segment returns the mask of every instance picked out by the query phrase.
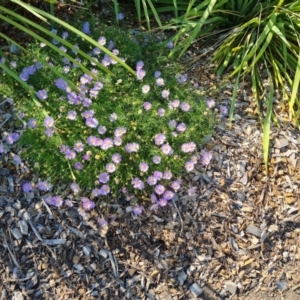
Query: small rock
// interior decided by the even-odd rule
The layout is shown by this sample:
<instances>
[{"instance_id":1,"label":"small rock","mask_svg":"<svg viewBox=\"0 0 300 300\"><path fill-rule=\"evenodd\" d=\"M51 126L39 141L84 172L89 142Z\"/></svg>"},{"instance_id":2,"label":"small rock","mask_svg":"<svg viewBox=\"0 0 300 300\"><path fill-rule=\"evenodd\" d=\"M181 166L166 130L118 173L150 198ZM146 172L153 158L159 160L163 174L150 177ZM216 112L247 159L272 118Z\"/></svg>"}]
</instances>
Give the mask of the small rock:
<instances>
[{"instance_id":1,"label":"small rock","mask_svg":"<svg viewBox=\"0 0 300 300\"><path fill-rule=\"evenodd\" d=\"M19 223L20 230L23 235L27 235L28 233L28 225L26 221L24 220L20 220Z\"/></svg>"},{"instance_id":2,"label":"small rock","mask_svg":"<svg viewBox=\"0 0 300 300\"><path fill-rule=\"evenodd\" d=\"M183 270L179 273L178 280L179 281L181 285L183 285L185 280L186 280L187 276L187 275Z\"/></svg>"},{"instance_id":3,"label":"small rock","mask_svg":"<svg viewBox=\"0 0 300 300\"><path fill-rule=\"evenodd\" d=\"M74 264L78 264L79 260L80 262L80 257L76 255L75 255L72 260Z\"/></svg>"},{"instance_id":4,"label":"small rock","mask_svg":"<svg viewBox=\"0 0 300 300\"><path fill-rule=\"evenodd\" d=\"M287 282L283 281L278 282L276 283L277 287L280 291L285 291L288 287Z\"/></svg>"},{"instance_id":5,"label":"small rock","mask_svg":"<svg viewBox=\"0 0 300 300\"><path fill-rule=\"evenodd\" d=\"M225 285L225 290L229 292L234 296L236 293L237 289L237 285L233 282L226 282Z\"/></svg>"},{"instance_id":6,"label":"small rock","mask_svg":"<svg viewBox=\"0 0 300 300\"><path fill-rule=\"evenodd\" d=\"M24 298L21 292L20 291L16 291L15 293L14 291L13 300L24 300Z\"/></svg>"},{"instance_id":7,"label":"small rock","mask_svg":"<svg viewBox=\"0 0 300 300\"><path fill-rule=\"evenodd\" d=\"M84 254L87 256L89 256L91 251L91 249L89 247L85 246L84 245L83 250Z\"/></svg>"},{"instance_id":8,"label":"small rock","mask_svg":"<svg viewBox=\"0 0 300 300\"><path fill-rule=\"evenodd\" d=\"M274 146L275 148L280 149L289 145L289 144L288 140L287 140L283 138L284 139L276 139L276 142Z\"/></svg>"},{"instance_id":9,"label":"small rock","mask_svg":"<svg viewBox=\"0 0 300 300\"><path fill-rule=\"evenodd\" d=\"M193 283L190 287L191 288L189 288L191 292L192 292L195 297L197 297L203 292L199 285L197 283Z\"/></svg>"},{"instance_id":10,"label":"small rock","mask_svg":"<svg viewBox=\"0 0 300 300\"><path fill-rule=\"evenodd\" d=\"M244 192L238 191L237 190L236 196L238 200L243 202L245 200L246 196Z\"/></svg>"},{"instance_id":11,"label":"small rock","mask_svg":"<svg viewBox=\"0 0 300 300\"><path fill-rule=\"evenodd\" d=\"M259 228L253 225L248 225L247 230L246 228L246 232L247 232L256 236L260 238L262 233L262 230Z\"/></svg>"},{"instance_id":12,"label":"small rock","mask_svg":"<svg viewBox=\"0 0 300 300\"><path fill-rule=\"evenodd\" d=\"M18 228L13 228L11 231L13 235L16 239L21 239L22 237L22 235Z\"/></svg>"},{"instance_id":13,"label":"small rock","mask_svg":"<svg viewBox=\"0 0 300 300\"><path fill-rule=\"evenodd\" d=\"M83 266L80 264L74 264L74 266L79 272L83 270Z\"/></svg>"}]
</instances>

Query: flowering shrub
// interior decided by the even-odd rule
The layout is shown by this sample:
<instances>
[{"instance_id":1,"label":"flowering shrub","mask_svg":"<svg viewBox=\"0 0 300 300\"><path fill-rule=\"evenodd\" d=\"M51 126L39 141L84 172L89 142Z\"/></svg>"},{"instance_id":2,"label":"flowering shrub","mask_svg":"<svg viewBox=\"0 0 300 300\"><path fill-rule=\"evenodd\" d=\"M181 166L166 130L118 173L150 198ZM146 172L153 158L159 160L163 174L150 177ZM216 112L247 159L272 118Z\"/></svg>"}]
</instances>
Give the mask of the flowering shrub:
<instances>
[{"instance_id":1,"label":"flowering shrub","mask_svg":"<svg viewBox=\"0 0 300 300\"><path fill-rule=\"evenodd\" d=\"M75 64L65 58L53 57L51 50L41 45L31 45L31 49L36 55L35 61L23 55L15 65L15 70L21 78L34 88L39 105L28 96L15 89L13 97L20 112L19 117L25 125L23 134L12 133L6 137L7 144L20 143L24 147L13 160L19 164L26 159L44 181L39 181L35 186L41 191L49 191L54 183L68 183L71 191L76 195L81 193L89 197L81 197L81 212L82 216L95 207L95 199L115 199L123 194L134 201L134 213L140 215L143 211L142 200L151 199L153 209L166 205L180 188L182 175L193 170L199 158L199 153L203 139L210 131L214 120L212 112L206 110L206 102L198 96L188 82L186 74L180 74L178 64L168 60L164 54L167 49L156 48L156 41L149 41L144 48L141 41L118 29L99 29L93 32L90 23L84 22L82 29L86 34L91 34L101 45L105 45L116 55L122 58L136 70L136 78L128 73L112 58L103 53L97 48L92 49L86 48L85 42L65 32L60 33L62 37L67 39L82 50L91 53L93 57L111 70L115 76L109 76L85 62L74 52L67 53L77 61L81 61L90 73L82 73ZM39 63L41 59L47 61L49 65L65 73L66 78L57 78ZM60 195L46 198L48 205L61 206L64 202ZM205 153L201 160L203 165L207 165L211 158L211 153ZM24 192L31 192L34 187L33 183L24 183L23 188ZM67 78L77 83L75 87L69 86ZM68 198L64 203L71 207L73 202Z\"/></svg>"}]
</instances>

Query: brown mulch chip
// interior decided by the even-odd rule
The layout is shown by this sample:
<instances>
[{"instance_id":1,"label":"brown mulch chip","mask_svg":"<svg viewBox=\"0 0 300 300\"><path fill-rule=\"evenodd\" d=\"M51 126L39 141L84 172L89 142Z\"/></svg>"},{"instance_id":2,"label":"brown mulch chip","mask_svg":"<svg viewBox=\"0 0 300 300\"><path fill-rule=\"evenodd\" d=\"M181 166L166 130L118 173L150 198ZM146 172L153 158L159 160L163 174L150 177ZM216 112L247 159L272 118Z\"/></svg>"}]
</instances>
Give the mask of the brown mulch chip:
<instances>
[{"instance_id":1,"label":"brown mulch chip","mask_svg":"<svg viewBox=\"0 0 300 300\"><path fill-rule=\"evenodd\" d=\"M35 192L24 195L20 187L24 179L24 169L12 166L9 160L14 149L0 157L0 299L146 299L169 300L190 299L282 299L300 299L300 278L299 273L300 251L300 172L300 132L287 122L281 128L272 126L272 135L269 174L264 170L262 148L262 131L255 114L249 86L244 83L240 86L234 121L230 128L227 118L220 119L213 134L205 147L213 152L213 162L206 168L199 164L194 172L185 176L183 189L168 206L156 212L146 211L139 217L134 216L125 203L115 203L108 207L106 213L111 215L110 227L100 227L95 218L83 221L75 208L58 208L48 207L44 200L46 196ZM211 94L218 104L229 104L234 85L229 82L216 94L216 87L221 81L213 75L213 69L204 62L189 69L190 76L199 83L199 92ZM5 115L12 109L5 103L0 106L0 125L5 121ZM1 127L2 140L12 129L13 118ZM187 189L195 187L195 194L187 195Z\"/></svg>"}]
</instances>

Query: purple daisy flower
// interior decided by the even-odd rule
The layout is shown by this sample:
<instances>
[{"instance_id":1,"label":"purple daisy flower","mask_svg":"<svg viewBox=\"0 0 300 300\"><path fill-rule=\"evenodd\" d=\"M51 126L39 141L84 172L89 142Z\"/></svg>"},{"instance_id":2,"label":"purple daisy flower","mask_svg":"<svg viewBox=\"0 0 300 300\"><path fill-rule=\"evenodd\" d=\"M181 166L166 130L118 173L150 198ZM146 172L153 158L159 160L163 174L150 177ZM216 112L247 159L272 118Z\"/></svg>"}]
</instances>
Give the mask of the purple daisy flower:
<instances>
[{"instance_id":1,"label":"purple daisy flower","mask_svg":"<svg viewBox=\"0 0 300 300\"><path fill-rule=\"evenodd\" d=\"M105 173L101 173L98 178L100 180L98 181L102 183L106 183L108 182L110 178L108 174L109 173L103 172Z\"/></svg>"},{"instance_id":2,"label":"purple daisy flower","mask_svg":"<svg viewBox=\"0 0 300 300\"><path fill-rule=\"evenodd\" d=\"M65 202L65 205L69 207L73 207L73 202L69 199L65 199L64 204Z\"/></svg>"},{"instance_id":3,"label":"purple daisy flower","mask_svg":"<svg viewBox=\"0 0 300 300\"><path fill-rule=\"evenodd\" d=\"M119 164L121 162L122 158L122 156L118 153L116 153L112 155L112 160L115 164Z\"/></svg>"},{"instance_id":4,"label":"purple daisy flower","mask_svg":"<svg viewBox=\"0 0 300 300\"><path fill-rule=\"evenodd\" d=\"M120 20L123 20L124 18L124 14L122 13L118 13L117 17L119 21Z\"/></svg>"},{"instance_id":5,"label":"purple daisy flower","mask_svg":"<svg viewBox=\"0 0 300 300\"><path fill-rule=\"evenodd\" d=\"M165 85L165 82L163 78L157 78L156 81L156 85L159 87L161 87Z\"/></svg>"},{"instance_id":6,"label":"purple daisy flower","mask_svg":"<svg viewBox=\"0 0 300 300\"><path fill-rule=\"evenodd\" d=\"M146 71L141 69L142 70L138 70L137 69L136 74L138 80L142 80L145 76L146 75Z\"/></svg>"},{"instance_id":7,"label":"purple daisy flower","mask_svg":"<svg viewBox=\"0 0 300 300\"><path fill-rule=\"evenodd\" d=\"M101 134L105 134L107 130L108 129L104 126L99 126L98 129L98 133Z\"/></svg>"},{"instance_id":8,"label":"purple daisy flower","mask_svg":"<svg viewBox=\"0 0 300 300\"><path fill-rule=\"evenodd\" d=\"M155 71L154 76L156 78L160 77L161 73L160 71Z\"/></svg>"},{"instance_id":9,"label":"purple daisy flower","mask_svg":"<svg viewBox=\"0 0 300 300\"><path fill-rule=\"evenodd\" d=\"M184 153L190 153L195 151L196 149L196 144L193 142L190 142L182 144L181 149Z\"/></svg>"},{"instance_id":10,"label":"purple daisy flower","mask_svg":"<svg viewBox=\"0 0 300 300\"><path fill-rule=\"evenodd\" d=\"M206 103L206 104L208 108L212 108L215 107L216 104L214 100L212 99L208 99Z\"/></svg>"},{"instance_id":11,"label":"purple daisy flower","mask_svg":"<svg viewBox=\"0 0 300 300\"><path fill-rule=\"evenodd\" d=\"M181 84L187 81L187 79L188 75L186 74L182 74L184 75L179 75L177 79L180 84L181 82Z\"/></svg>"},{"instance_id":12,"label":"purple daisy flower","mask_svg":"<svg viewBox=\"0 0 300 300\"><path fill-rule=\"evenodd\" d=\"M161 195L165 192L166 189L165 188L163 185L159 184L160 185L156 185L155 190L156 194Z\"/></svg>"},{"instance_id":13,"label":"purple daisy flower","mask_svg":"<svg viewBox=\"0 0 300 300\"><path fill-rule=\"evenodd\" d=\"M170 180L172 177L172 172L168 170L166 170L163 174L163 178L167 180Z\"/></svg>"},{"instance_id":14,"label":"purple daisy flower","mask_svg":"<svg viewBox=\"0 0 300 300\"><path fill-rule=\"evenodd\" d=\"M82 163L78 162L77 161L74 165L75 170L82 170L83 168L83 167Z\"/></svg>"},{"instance_id":15,"label":"purple daisy flower","mask_svg":"<svg viewBox=\"0 0 300 300\"><path fill-rule=\"evenodd\" d=\"M19 76L22 81L27 81L29 78L29 74L23 71L20 75L21 76Z\"/></svg>"},{"instance_id":16,"label":"purple daisy flower","mask_svg":"<svg viewBox=\"0 0 300 300\"><path fill-rule=\"evenodd\" d=\"M80 188L78 184L74 182L74 184L73 182L70 186L71 189L75 194L80 192Z\"/></svg>"},{"instance_id":17,"label":"purple daisy flower","mask_svg":"<svg viewBox=\"0 0 300 300\"><path fill-rule=\"evenodd\" d=\"M92 105L92 100L89 98L84 97L83 102L82 100L82 104L84 107L88 107Z\"/></svg>"},{"instance_id":18,"label":"purple daisy flower","mask_svg":"<svg viewBox=\"0 0 300 300\"><path fill-rule=\"evenodd\" d=\"M165 142L166 138L165 134L161 133L159 133L154 136L154 140L156 145L161 145Z\"/></svg>"},{"instance_id":19,"label":"purple daisy flower","mask_svg":"<svg viewBox=\"0 0 300 300\"><path fill-rule=\"evenodd\" d=\"M171 191L168 190L164 192L163 197L164 199L168 200L172 200L173 196L174 198L174 193Z\"/></svg>"},{"instance_id":20,"label":"purple daisy flower","mask_svg":"<svg viewBox=\"0 0 300 300\"><path fill-rule=\"evenodd\" d=\"M153 163L158 164L161 162L161 157L157 155L155 155L155 157L154 155L152 159Z\"/></svg>"},{"instance_id":21,"label":"purple daisy flower","mask_svg":"<svg viewBox=\"0 0 300 300\"><path fill-rule=\"evenodd\" d=\"M74 149L77 153L78 151L78 153L83 151L84 149L84 144L82 142L78 141L74 144L73 150Z\"/></svg>"},{"instance_id":22,"label":"purple daisy flower","mask_svg":"<svg viewBox=\"0 0 300 300\"><path fill-rule=\"evenodd\" d=\"M123 145L122 144L122 139L119 137L115 137L113 141L114 145L119 146Z\"/></svg>"},{"instance_id":23,"label":"purple daisy flower","mask_svg":"<svg viewBox=\"0 0 300 300\"><path fill-rule=\"evenodd\" d=\"M161 108L159 110L158 108L157 114L158 116L163 117L165 114L165 109Z\"/></svg>"},{"instance_id":24,"label":"purple daisy flower","mask_svg":"<svg viewBox=\"0 0 300 300\"><path fill-rule=\"evenodd\" d=\"M90 23L87 21L83 23L82 32L87 35L90 35L91 34L90 27Z\"/></svg>"},{"instance_id":25,"label":"purple daisy flower","mask_svg":"<svg viewBox=\"0 0 300 300\"><path fill-rule=\"evenodd\" d=\"M153 176L149 176L147 179L147 183L151 186L152 186L156 185L157 181L157 178Z\"/></svg>"},{"instance_id":26,"label":"purple daisy flower","mask_svg":"<svg viewBox=\"0 0 300 300\"><path fill-rule=\"evenodd\" d=\"M183 123L182 123L178 124L178 126L176 128L178 132L184 132L186 129L187 128L185 124Z\"/></svg>"},{"instance_id":27,"label":"purple daisy flower","mask_svg":"<svg viewBox=\"0 0 300 300\"><path fill-rule=\"evenodd\" d=\"M136 64L136 70L142 70L142 69L144 66L144 62L142 61L138 61Z\"/></svg>"},{"instance_id":28,"label":"purple daisy flower","mask_svg":"<svg viewBox=\"0 0 300 300\"><path fill-rule=\"evenodd\" d=\"M49 191L51 186L50 185L47 181L38 181L37 185L36 185L39 190L42 191Z\"/></svg>"},{"instance_id":29,"label":"purple daisy flower","mask_svg":"<svg viewBox=\"0 0 300 300\"><path fill-rule=\"evenodd\" d=\"M69 35L70 34L66 31L65 30L62 34L62 38L65 39L67 39Z\"/></svg>"},{"instance_id":30,"label":"purple daisy flower","mask_svg":"<svg viewBox=\"0 0 300 300\"><path fill-rule=\"evenodd\" d=\"M228 114L228 110L227 106L225 106L221 105L220 108L220 112L222 116L226 116Z\"/></svg>"},{"instance_id":31,"label":"purple daisy flower","mask_svg":"<svg viewBox=\"0 0 300 300\"><path fill-rule=\"evenodd\" d=\"M101 226L107 226L108 224L108 222L103 218L98 218L97 221Z\"/></svg>"},{"instance_id":32,"label":"purple daisy flower","mask_svg":"<svg viewBox=\"0 0 300 300\"><path fill-rule=\"evenodd\" d=\"M79 102L78 100L78 96L75 92L71 92L67 94L68 102L68 103L74 105L75 103L75 105Z\"/></svg>"},{"instance_id":33,"label":"purple daisy flower","mask_svg":"<svg viewBox=\"0 0 300 300\"><path fill-rule=\"evenodd\" d=\"M143 210L143 207L138 205L137 205L133 207L132 210L135 215L139 215L142 214Z\"/></svg>"},{"instance_id":34,"label":"purple daisy flower","mask_svg":"<svg viewBox=\"0 0 300 300\"><path fill-rule=\"evenodd\" d=\"M170 95L170 91L168 90L164 90L161 92L161 96L166 99L168 99L169 95Z\"/></svg>"},{"instance_id":35,"label":"purple daisy flower","mask_svg":"<svg viewBox=\"0 0 300 300\"><path fill-rule=\"evenodd\" d=\"M148 85L144 85L142 88L142 93L147 94L150 90L150 86Z\"/></svg>"},{"instance_id":36,"label":"purple daisy flower","mask_svg":"<svg viewBox=\"0 0 300 300\"><path fill-rule=\"evenodd\" d=\"M185 168L187 172L189 172L193 170L194 170L194 163L191 161L189 161L185 163Z\"/></svg>"},{"instance_id":37,"label":"purple daisy flower","mask_svg":"<svg viewBox=\"0 0 300 300\"><path fill-rule=\"evenodd\" d=\"M133 178L135 179L132 179L131 183L134 188L137 189L141 190L144 189L144 183L141 179L137 178Z\"/></svg>"},{"instance_id":38,"label":"purple daisy flower","mask_svg":"<svg viewBox=\"0 0 300 300\"><path fill-rule=\"evenodd\" d=\"M126 133L126 131L127 131L125 127L120 127L116 129L114 133L115 137L121 137L122 135Z\"/></svg>"},{"instance_id":39,"label":"purple daisy flower","mask_svg":"<svg viewBox=\"0 0 300 300\"><path fill-rule=\"evenodd\" d=\"M212 153L209 151L203 151L202 149L201 153L202 157L201 158L201 163L205 166L207 166L210 162L212 158Z\"/></svg>"},{"instance_id":40,"label":"purple daisy flower","mask_svg":"<svg viewBox=\"0 0 300 300\"><path fill-rule=\"evenodd\" d=\"M56 87L57 87L62 90L67 90L68 86L67 82L65 81L61 78L60 78L58 79L57 79L55 83Z\"/></svg>"},{"instance_id":41,"label":"purple daisy flower","mask_svg":"<svg viewBox=\"0 0 300 300\"><path fill-rule=\"evenodd\" d=\"M169 156L173 154L174 151L173 151L172 147L168 144L164 144L163 146L162 144L161 150L163 153L164 154Z\"/></svg>"},{"instance_id":42,"label":"purple daisy flower","mask_svg":"<svg viewBox=\"0 0 300 300\"><path fill-rule=\"evenodd\" d=\"M48 137L52 137L54 134L54 130L51 128L47 128L45 131L45 135Z\"/></svg>"},{"instance_id":43,"label":"purple daisy flower","mask_svg":"<svg viewBox=\"0 0 300 300\"><path fill-rule=\"evenodd\" d=\"M101 147L102 150L106 150L112 147L113 147L114 144L112 139L110 138L105 138L102 142L100 147Z\"/></svg>"},{"instance_id":44,"label":"purple daisy flower","mask_svg":"<svg viewBox=\"0 0 300 300\"><path fill-rule=\"evenodd\" d=\"M80 83L83 85L87 84L91 84L92 80L92 77L87 74L83 74L80 78Z\"/></svg>"},{"instance_id":45,"label":"purple daisy flower","mask_svg":"<svg viewBox=\"0 0 300 300\"><path fill-rule=\"evenodd\" d=\"M169 108L171 109L178 108L180 104L180 101L177 99L174 100L169 103Z\"/></svg>"},{"instance_id":46,"label":"purple daisy flower","mask_svg":"<svg viewBox=\"0 0 300 300\"><path fill-rule=\"evenodd\" d=\"M36 128L37 127L37 123L35 119L32 118L28 120L28 127L32 129Z\"/></svg>"},{"instance_id":47,"label":"purple daisy flower","mask_svg":"<svg viewBox=\"0 0 300 300\"><path fill-rule=\"evenodd\" d=\"M190 104L186 103L187 102L182 102L180 106L180 108L183 109L181 110L186 112L189 111L191 107Z\"/></svg>"},{"instance_id":48,"label":"purple daisy flower","mask_svg":"<svg viewBox=\"0 0 300 300\"><path fill-rule=\"evenodd\" d=\"M30 183L24 183L22 186L23 192L27 193L32 191L33 189L32 184Z\"/></svg>"},{"instance_id":49,"label":"purple daisy flower","mask_svg":"<svg viewBox=\"0 0 300 300\"><path fill-rule=\"evenodd\" d=\"M54 125L54 119L51 117L46 117L44 120L44 125L46 128L53 127Z\"/></svg>"},{"instance_id":50,"label":"purple daisy flower","mask_svg":"<svg viewBox=\"0 0 300 300\"><path fill-rule=\"evenodd\" d=\"M89 136L87 139L87 144L90 146L96 146L97 141L97 137L93 136Z\"/></svg>"},{"instance_id":51,"label":"purple daisy flower","mask_svg":"<svg viewBox=\"0 0 300 300\"><path fill-rule=\"evenodd\" d=\"M93 54L95 55L99 55L101 52L101 50L97 47L96 46L93 50Z\"/></svg>"},{"instance_id":52,"label":"purple daisy flower","mask_svg":"<svg viewBox=\"0 0 300 300\"><path fill-rule=\"evenodd\" d=\"M112 113L109 118L110 122L115 122L118 118L117 114L116 113Z\"/></svg>"},{"instance_id":53,"label":"purple daisy flower","mask_svg":"<svg viewBox=\"0 0 300 300\"><path fill-rule=\"evenodd\" d=\"M176 180L171 183L171 187L173 188L175 192L179 190L181 186L181 181L177 180Z\"/></svg>"},{"instance_id":54,"label":"purple daisy flower","mask_svg":"<svg viewBox=\"0 0 300 300\"><path fill-rule=\"evenodd\" d=\"M175 128L177 124L178 123L174 120L170 120L168 123L169 127L171 128Z\"/></svg>"},{"instance_id":55,"label":"purple daisy flower","mask_svg":"<svg viewBox=\"0 0 300 300\"><path fill-rule=\"evenodd\" d=\"M46 198L45 201L48 205L53 205L53 197L50 196Z\"/></svg>"},{"instance_id":56,"label":"purple daisy flower","mask_svg":"<svg viewBox=\"0 0 300 300\"><path fill-rule=\"evenodd\" d=\"M164 198L161 198L158 202L159 206L164 207L168 204L168 200Z\"/></svg>"},{"instance_id":57,"label":"purple daisy flower","mask_svg":"<svg viewBox=\"0 0 300 300\"><path fill-rule=\"evenodd\" d=\"M139 170L144 173L148 171L149 167L149 165L145 162L141 162L139 165Z\"/></svg>"},{"instance_id":58,"label":"purple daisy flower","mask_svg":"<svg viewBox=\"0 0 300 300\"><path fill-rule=\"evenodd\" d=\"M52 197L52 205L58 207L62 206L63 202L63 200L61 196L56 196Z\"/></svg>"},{"instance_id":59,"label":"purple daisy flower","mask_svg":"<svg viewBox=\"0 0 300 300\"><path fill-rule=\"evenodd\" d=\"M162 179L163 177L163 173L160 171L154 171L153 175L158 181Z\"/></svg>"},{"instance_id":60,"label":"purple daisy flower","mask_svg":"<svg viewBox=\"0 0 300 300\"><path fill-rule=\"evenodd\" d=\"M69 120L75 120L77 116L77 115L76 111L69 111L67 117Z\"/></svg>"},{"instance_id":61,"label":"purple daisy flower","mask_svg":"<svg viewBox=\"0 0 300 300\"><path fill-rule=\"evenodd\" d=\"M100 38L99 36L98 43L103 46L106 44L106 38L104 36L101 36Z\"/></svg>"},{"instance_id":62,"label":"purple daisy flower","mask_svg":"<svg viewBox=\"0 0 300 300\"><path fill-rule=\"evenodd\" d=\"M143 107L146 111L151 109L152 105L150 102L144 102Z\"/></svg>"},{"instance_id":63,"label":"purple daisy flower","mask_svg":"<svg viewBox=\"0 0 300 300\"><path fill-rule=\"evenodd\" d=\"M82 115L85 119L92 118L93 117L95 113L94 110L87 110L83 112Z\"/></svg>"},{"instance_id":64,"label":"purple daisy flower","mask_svg":"<svg viewBox=\"0 0 300 300\"><path fill-rule=\"evenodd\" d=\"M168 49L172 49L174 47L174 43L171 41L167 43L167 47Z\"/></svg>"},{"instance_id":65,"label":"purple daisy flower","mask_svg":"<svg viewBox=\"0 0 300 300\"><path fill-rule=\"evenodd\" d=\"M82 197L81 199L82 203L82 207L86 210L89 211L93 209L94 207L95 209L95 202L91 201L90 199L86 197Z\"/></svg>"},{"instance_id":66,"label":"purple daisy flower","mask_svg":"<svg viewBox=\"0 0 300 300\"><path fill-rule=\"evenodd\" d=\"M44 100L47 99L48 95L46 91L44 90L40 90L37 92L37 96L40 100Z\"/></svg>"},{"instance_id":67,"label":"purple daisy flower","mask_svg":"<svg viewBox=\"0 0 300 300\"><path fill-rule=\"evenodd\" d=\"M109 163L106 165L106 169L108 173L112 173L115 172L116 168L116 165L113 163Z\"/></svg>"},{"instance_id":68,"label":"purple daisy flower","mask_svg":"<svg viewBox=\"0 0 300 300\"><path fill-rule=\"evenodd\" d=\"M198 187L192 187L188 189L188 195L190 196L195 195L197 188Z\"/></svg>"},{"instance_id":69,"label":"purple daisy flower","mask_svg":"<svg viewBox=\"0 0 300 300\"><path fill-rule=\"evenodd\" d=\"M100 195L104 196L109 194L110 192L110 187L107 185L103 185L100 189Z\"/></svg>"},{"instance_id":70,"label":"purple daisy flower","mask_svg":"<svg viewBox=\"0 0 300 300\"><path fill-rule=\"evenodd\" d=\"M85 123L88 127L92 128L96 128L97 127L99 123L97 119L95 118L87 118Z\"/></svg>"},{"instance_id":71,"label":"purple daisy flower","mask_svg":"<svg viewBox=\"0 0 300 300\"><path fill-rule=\"evenodd\" d=\"M136 143L129 143L127 144L126 144L125 148L126 152L131 153L138 152L139 148L139 145Z\"/></svg>"},{"instance_id":72,"label":"purple daisy flower","mask_svg":"<svg viewBox=\"0 0 300 300\"><path fill-rule=\"evenodd\" d=\"M22 162L21 157L18 155L14 155L13 158L13 160L16 165L20 165Z\"/></svg>"},{"instance_id":73,"label":"purple daisy flower","mask_svg":"<svg viewBox=\"0 0 300 300\"><path fill-rule=\"evenodd\" d=\"M65 157L69 160L72 160L76 158L76 152L72 150L68 149L67 149L65 153Z\"/></svg>"},{"instance_id":74,"label":"purple daisy flower","mask_svg":"<svg viewBox=\"0 0 300 300\"><path fill-rule=\"evenodd\" d=\"M19 140L20 136L18 133L13 133L9 134L6 138L6 143L9 145L11 145L15 142Z\"/></svg>"}]
</instances>

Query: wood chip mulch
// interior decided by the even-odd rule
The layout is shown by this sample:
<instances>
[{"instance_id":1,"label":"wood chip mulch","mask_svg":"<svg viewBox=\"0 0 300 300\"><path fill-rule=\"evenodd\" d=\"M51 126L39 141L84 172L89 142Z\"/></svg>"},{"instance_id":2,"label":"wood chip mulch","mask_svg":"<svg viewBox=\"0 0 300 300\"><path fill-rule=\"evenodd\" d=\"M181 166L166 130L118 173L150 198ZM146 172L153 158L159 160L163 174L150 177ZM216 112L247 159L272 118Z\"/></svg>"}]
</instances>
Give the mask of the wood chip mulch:
<instances>
[{"instance_id":1,"label":"wood chip mulch","mask_svg":"<svg viewBox=\"0 0 300 300\"><path fill-rule=\"evenodd\" d=\"M300 133L290 123L283 123L282 127L272 126L271 154L269 176L264 170L262 151L262 131L255 114L253 101L248 84L242 82L235 111L235 120L230 129L227 118L220 119L206 148L213 152L213 161L207 169L200 165L184 179L184 188L169 206L156 212L147 211L140 217L135 217L125 203L114 203L105 209L110 218L110 227L101 227L94 219L82 220L75 208L49 208L44 200L46 196L36 192L25 195L21 190L24 169L14 167L10 162L13 150L0 156L0 299L145 299L149 300L212 299L300 299L300 278L299 274L300 250L300 153ZM199 83L199 92L209 93L220 79L214 77L212 66L203 63L189 69L190 78ZM2 140L12 130L15 119L10 106L0 98L0 127ZM229 105L233 87L230 82L218 94L213 93L217 104ZM189 195L186 190L195 186L195 193Z\"/></svg>"}]
</instances>

